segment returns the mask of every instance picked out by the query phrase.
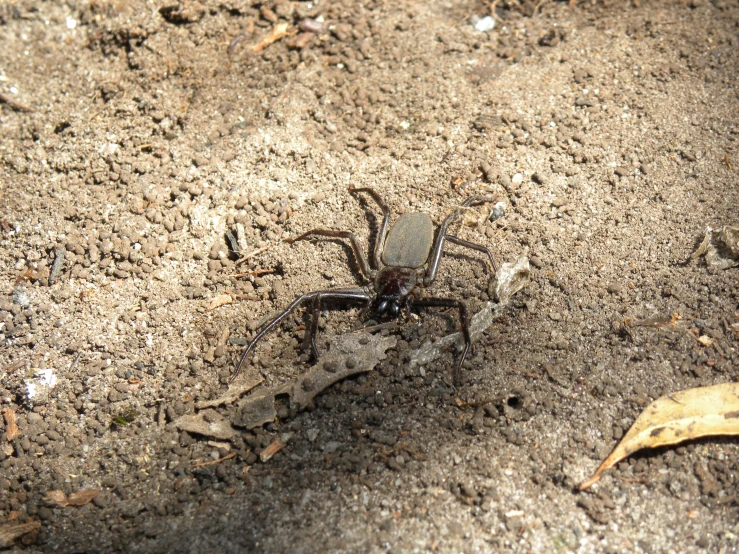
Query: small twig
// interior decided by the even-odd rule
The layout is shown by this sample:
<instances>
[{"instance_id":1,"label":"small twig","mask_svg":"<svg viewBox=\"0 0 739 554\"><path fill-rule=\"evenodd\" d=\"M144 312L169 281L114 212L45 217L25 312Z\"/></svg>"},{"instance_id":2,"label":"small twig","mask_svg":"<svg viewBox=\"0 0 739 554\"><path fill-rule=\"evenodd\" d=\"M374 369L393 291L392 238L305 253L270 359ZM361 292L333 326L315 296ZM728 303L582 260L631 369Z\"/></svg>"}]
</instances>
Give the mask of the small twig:
<instances>
[{"instance_id":1,"label":"small twig","mask_svg":"<svg viewBox=\"0 0 739 554\"><path fill-rule=\"evenodd\" d=\"M223 457L216 460L212 460L203 462L195 462L190 466L194 468L197 467L201 467L214 465L222 462L226 460L234 458L236 455L235 451Z\"/></svg>"},{"instance_id":2,"label":"small twig","mask_svg":"<svg viewBox=\"0 0 739 554\"><path fill-rule=\"evenodd\" d=\"M257 276L265 274L275 273L278 270L274 269L258 269L258 270L243 272L244 273L233 274L228 277L233 278L239 278L247 276Z\"/></svg>"},{"instance_id":3,"label":"small twig","mask_svg":"<svg viewBox=\"0 0 739 554\"><path fill-rule=\"evenodd\" d=\"M276 245L273 243L258 249L244 256L236 261L235 264L237 265L249 259L270 249Z\"/></svg>"},{"instance_id":4,"label":"small twig","mask_svg":"<svg viewBox=\"0 0 739 554\"><path fill-rule=\"evenodd\" d=\"M0 92L0 101L8 104L12 107L21 111L30 112L34 111L32 108L22 103L15 100L11 97L4 93Z\"/></svg>"},{"instance_id":5,"label":"small twig","mask_svg":"<svg viewBox=\"0 0 739 554\"><path fill-rule=\"evenodd\" d=\"M489 9L491 17L501 24L503 23L500 18L496 15L497 6L500 0L494 0L490 6Z\"/></svg>"},{"instance_id":6,"label":"small twig","mask_svg":"<svg viewBox=\"0 0 739 554\"><path fill-rule=\"evenodd\" d=\"M75 367L79 360L81 356L81 352L78 352L77 356L75 358L70 366L69 371L70 371Z\"/></svg>"}]
</instances>

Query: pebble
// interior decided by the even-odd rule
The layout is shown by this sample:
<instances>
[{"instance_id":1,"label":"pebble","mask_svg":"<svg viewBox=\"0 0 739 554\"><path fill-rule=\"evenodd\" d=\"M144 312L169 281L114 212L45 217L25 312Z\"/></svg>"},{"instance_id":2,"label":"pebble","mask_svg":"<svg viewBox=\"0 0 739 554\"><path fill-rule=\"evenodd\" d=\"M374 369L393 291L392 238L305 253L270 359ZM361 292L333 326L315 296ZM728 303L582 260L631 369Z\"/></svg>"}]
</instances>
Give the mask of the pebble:
<instances>
[{"instance_id":1,"label":"pebble","mask_svg":"<svg viewBox=\"0 0 739 554\"><path fill-rule=\"evenodd\" d=\"M324 192L318 192L313 196L312 200L314 203L318 203L322 202L325 198L325 196L326 196Z\"/></svg>"},{"instance_id":2,"label":"pebble","mask_svg":"<svg viewBox=\"0 0 739 554\"><path fill-rule=\"evenodd\" d=\"M518 185L522 183L523 179L523 175L521 173L517 173L512 176L511 181L514 184Z\"/></svg>"},{"instance_id":3,"label":"pebble","mask_svg":"<svg viewBox=\"0 0 739 554\"><path fill-rule=\"evenodd\" d=\"M494 29L495 25L495 20L490 16L485 16L485 17L478 19L473 25L476 30L481 33L485 33L490 31Z\"/></svg>"},{"instance_id":4,"label":"pebble","mask_svg":"<svg viewBox=\"0 0 739 554\"><path fill-rule=\"evenodd\" d=\"M306 18L301 20L299 24L299 28L301 31L313 33L319 33L323 31L324 23L311 18Z\"/></svg>"},{"instance_id":5,"label":"pebble","mask_svg":"<svg viewBox=\"0 0 739 554\"><path fill-rule=\"evenodd\" d=\"M26 290L22 288L18 287L13 290L12 297L14 303L20 306L25 309L29 307L31 303L30 298Z\"/></svg>"},{"instance_id":6,"label":"pebble","mask_svg":"<svg viewBox=\"0 0 739 554\"><path fill-rule=\"evenodd\" d=\"M505 204L499 201L495 206L491 212L489 218L490 221L493 222L501 218L505 215Z\"/></svg>"},{"instance_id":7,"label":"pebble","mask_svg":"<svg viewBox=\"0 0 739 554\"><path fill-rule=\"evenodd\" d=\"M621 292L622 292L623 288L622 287L619 283L612 283L608 285L607 286L607 291L612 294L617 294Z\"/></svg>"}]
</instances>

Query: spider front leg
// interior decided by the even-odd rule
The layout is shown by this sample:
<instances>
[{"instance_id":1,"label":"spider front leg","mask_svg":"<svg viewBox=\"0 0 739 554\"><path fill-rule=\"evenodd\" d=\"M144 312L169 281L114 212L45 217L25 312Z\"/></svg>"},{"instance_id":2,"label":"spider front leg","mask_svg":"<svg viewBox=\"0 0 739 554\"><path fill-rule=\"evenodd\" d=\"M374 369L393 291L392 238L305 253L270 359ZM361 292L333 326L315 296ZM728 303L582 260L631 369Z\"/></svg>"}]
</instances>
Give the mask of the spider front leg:
<instances>
[{"instance_id":1,"label":"spider front leg","mask_svg":"<svg viewBox=\"0 0 739 554\"><path fill-rule=\"evenodd\" d=\"M446 235L446 240L465 247L479 251L483 253L487 254L492 267L494 273L497 273L497 265L491 252L488 248L482 245L461 239L455 236L451 235Z\"/></svg>"},{"instance_id":2,"label":"spider front leg","mask_svg":"<svg viewBox=\"0 0 739 554\"><path fill-rule=\"evenodd\" d=\"M239 375L241 368L249 353L253 350L256 345L269 331L281 322L297 308L304 303L310 301L313 306L316 301L319 307L323 301L353 302L358 303L370 301L371 297L367 292L361 289L349 289L345 290L334 290L316 291L305 294L297 298L283 311L270 321L263 325L249 344L242 355L231 380L232 381ZM317 314L313 313L313 318L314 322L311 323L310 341L315 354L317 355L315 348L314 335L317 328Z\"/></svg>"},{"instance_id":3,"label":"spider front leg","mask_svg":"<svg viewBox=\"0 0 739 554\"><path fill-rule=\"evenodd\" d=\"M348 239L357 261L361 274L368 280L372 278L372 271L369 266L365 256L359 245L358 241L351 231L343 231L320 229L315 229L304 233L294 238L287 239L287 242L291 244L297 241L306 240L317 237L338 238Z\"/></svg>"},{"instance_id":4,"label":"spider front leg","mask_svg":"<svg viewBox=\"0 0 739 554\"><path fill-rule=\"evenodd\" d=\"M497 267L491 252L485 247L481 245L460 239L455 236L447 234L447 230L449 226L457 217L464 208L493 201L492 198L474 196L469 198L459 207L454 210L448 215L440 226L438 232L429 260L428 266L424 280L424 286L428 286L435 280L442 254L443 254L446 240L473 249L484 252L488 255L489 259L494 270L497 272Z\"/></svg>"},{"instance_id":5,"label":"spider front leg","mask_svg":"<svg viewBox=\"0 0 739 554\"><path fill-rule=\"evenodd\" d=\"M461 329L464 340L464 347L453 373L453 383L456 385L460 383L462 366L471 347L471 338L469 330L467 314L467 308L464 302L455 299L437 298L432 297L416 299L411 302L411 306L426 307L445 307L458 309Z\"/></svg>"}]
</instances>

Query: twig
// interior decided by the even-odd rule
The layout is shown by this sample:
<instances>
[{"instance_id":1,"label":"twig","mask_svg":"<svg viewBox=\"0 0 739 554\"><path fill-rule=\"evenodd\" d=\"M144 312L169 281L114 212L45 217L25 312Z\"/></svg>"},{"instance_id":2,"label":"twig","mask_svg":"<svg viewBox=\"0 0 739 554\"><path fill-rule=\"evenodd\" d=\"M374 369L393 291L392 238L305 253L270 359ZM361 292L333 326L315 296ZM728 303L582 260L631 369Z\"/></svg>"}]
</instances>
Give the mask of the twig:
<instances>
[{"instance_id":1,"label":"twig","mask_svg":"<svg viewBox=\"0 0 739 554\"><path fill-rule=\"evenodd\" d=\"M276 245L273 243L258 249L252 252L237 260L235 263L237 265L249 259L270 249Z\"/></svg>"},{"instance_id":2,"label":"twig","mask_svg":"<svg viewBox=\"0 0 739 554\"><path fill-rule=\"evenodd\" d=\"M228 277L233 278L239 278L247 276L257 276L265 274L275 273L278 270L274 269L259 269L257 270L244 272L242 273L233 274Z\"/></svg>"},{"instance_id":3,"label":"twig","mask_svg":"<svg viewBox=\"0 0 739 554\"><path fill-rule=\"evenodd\" d=\"M223 457L216 460L212 460L203 462L195 462L190 466L194 468L197 467L201 467L213 465L220 463L226 460L234 458L236 455L235 451Z\"/></svg>"},{"instance_id":4,"label":"twig","mask_svg":"<svg viewBox=\"0 0 739 554\"><path fill-rule=\"evenodd\" d=\"M0 92L0 101L4 102L8 104L12 107L21 111L30 112L34 111L34 109L22 103L15 100L11 97L4 93Z\"/></svg>"},{"instance_id":5,"label":"twig","mask_svg":"<svg viewBox=\"0 0 739 554\"><path fill-rule=\"evenodd\" d=\"M81 352L78 352L77 356L75 358L70 366L69 371L70 371L75 367L81 356Z\"/></svg>"},{"instance_id":6,"label":"twig","mask_svg":"<svg viewBox=\"0 0 739 554\"><path fill-rule=\"evenodd\" d=\"M494 0L490 6L489 9L491 17L501 24L503 23L501 19L496 15L497 6L500 0Z\"/></svg>"}]
</instances>

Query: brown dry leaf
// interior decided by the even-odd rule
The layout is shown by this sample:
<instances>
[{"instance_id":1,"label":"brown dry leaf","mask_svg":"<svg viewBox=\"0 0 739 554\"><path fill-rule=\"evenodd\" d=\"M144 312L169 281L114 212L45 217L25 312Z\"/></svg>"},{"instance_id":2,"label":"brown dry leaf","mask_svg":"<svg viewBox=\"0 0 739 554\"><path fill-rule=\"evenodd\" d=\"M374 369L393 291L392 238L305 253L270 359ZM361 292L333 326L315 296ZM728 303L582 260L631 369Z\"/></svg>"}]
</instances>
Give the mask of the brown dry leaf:
<instances>
[{"instance_id":1,"label":"brown dry leaf","mask_svg":"<svg viewBox=\"0 0 739 554\"><path fill-rule=\"evenodd\" d=\"M219 294L212 299L207 307L207 311L211 311L216 309L224 305L233 303L233 299L231 295L227 294Z\"/></svg>"},{"instance_id":2,"label":"brown dry leaf","mask_svg":"<svg viewBox=\"0 0 739 554\"><path fill-rule=\"evenodd\" d=\"M83 489L83 490L70 494L67 500L67 505L72 506L82 506L92 501L100 492L99 490L91 489Z\"/></svg>"},{"instance_id":3,"label":"brown dry leaf","mask_svg":"<svg viewBox=\"0 0 739 554\"><path fill-rule=\"evenodd\" d=\"M688 440L706 436L723 435L739 435L739 383L725 383L719 385L683 390L659 398L650 404L639 416L622 440L591 477L579 485L579 490L585 490L598 481L602 473L612 467L624 458L641 449L672 445Z\"/></svg>"},{"instance_id":4,"label":"brown dry leaf","mask_svg":"<svg viewBox=\"0 0 739 554\"><path fill-rule=\"evenodd\" d=\"M8 524L0 525L0 548L8 548L13 545L15 540L23 535L37 531L41 526L41 521L28 521L20 524Z\"/></svg>"},{"instance_id":5,"label":"brown dry leaf","mask_svg":"<svg viewBox=\"0 0 739 554\"><path fill-rule=\"evenodd\" d=\"M6 438L8 442L12 441L13 439L17 437L21 434L17 425L15 412L11 408L7 407L2 410L6 423Z\"/></svg>"},{"instance_id":6,"label":"brown dry leaf","mask_svg":"<svg viewBox=\"0 0 739 554\"><path fill-rule=\"evenodd\" d=\"M73 493L68 496L61 490L53 490L48 492L45 500L56 505L61 507L74 506L82 506L93 500L100 492L99 490L91 489L83 489L83 490Z\"/></svg>"},{"instance_id":7,"label":"brown dry leaf","mask_svg":"<svg viewBox=\"0 0 739 554\"><path fill-rule=\"evenodd\" d=\"M285 22L280 22L275 25L269 34L258 43L252 46L251 48L254 52L258 52L264 49L273 43L283 38L289 34L289 24Z\"/></svg>"},{"instance_id":8,"label":"brown dry leaf","mask_svg":"<svg viewBox=\"0 0 739 554\"><path fill-rule=\"evenodd\" d=\"M66 494L61 490L53 490L48 492L44 500L51 503L56 504L60 506L66 506Z\"/></svg>"}]
</instances>

